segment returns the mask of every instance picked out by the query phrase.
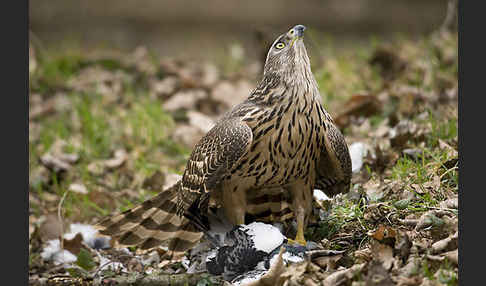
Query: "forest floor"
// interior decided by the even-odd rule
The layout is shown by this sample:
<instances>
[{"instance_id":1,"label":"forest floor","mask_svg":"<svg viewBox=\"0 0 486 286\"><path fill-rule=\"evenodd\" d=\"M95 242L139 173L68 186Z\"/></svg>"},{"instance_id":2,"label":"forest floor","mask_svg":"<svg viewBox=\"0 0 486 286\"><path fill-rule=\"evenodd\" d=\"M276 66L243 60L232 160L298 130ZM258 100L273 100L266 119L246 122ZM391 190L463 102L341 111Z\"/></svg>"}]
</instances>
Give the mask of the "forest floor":
<instances>
[{"instance_id":1,"label":"forest floor","mask_svg":"<svg viewBox=\"0 0 486 286\"><path fill-rule=\"evenodd\" d=\"M307 228L306 237L327 249L345 251L330 263L307 262L289 267L284 272L288 285L458 285L458 42L457 33L437 33L416 40L399 38L386 42L375 40L346 52L328 47L321 51L322 58L311 58L325 107L343 132L355 158L362 158L362 166L353 173L352 186L350 193L317 204L327 213ZM64 239L63 245L75 255L76 262L59 266L41 255L49 240L60 238L72 223L94 224L104 216L128 209L158 193L165 186L171 185L183 171L192 147L211 127L218 116L246 98L261 76L261 64L241 64L239 58L229 59L226 66L157 58L142 46L130 54L88 56L75 52L52 55L33 44L30 55L29 135L29 276L31 285L62 283L62 279L93 282L101 263L96 253L71 239ZM183 273L180 262L173 264L160 261L154 267L164 273ZM133 266L133 259L120 259L121 263L132 273L144 274L142 268ZM211 285L213 280L204 277L186 284ZM104 281L119 274L104 271Z\"/></svg>"}]
</instances>

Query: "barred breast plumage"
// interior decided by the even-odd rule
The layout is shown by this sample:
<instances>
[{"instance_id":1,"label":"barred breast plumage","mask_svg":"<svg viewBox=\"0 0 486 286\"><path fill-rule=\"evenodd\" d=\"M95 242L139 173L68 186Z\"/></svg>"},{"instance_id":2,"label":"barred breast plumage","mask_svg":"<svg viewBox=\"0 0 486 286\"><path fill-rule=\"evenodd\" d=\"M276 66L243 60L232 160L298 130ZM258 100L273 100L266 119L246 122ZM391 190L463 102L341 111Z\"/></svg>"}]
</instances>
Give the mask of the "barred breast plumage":
<instances>
[{"instance_id":1,"label":"barred breast plumage","mask_svg":"<svg viewBox=\"0 0 486 286\"><path fill-rule=\"evenodd\" d=\"M316 81L311 71L309 59L302 39L304 26L298 25L286 33L278 37L270 49L265 63L263 79L246 100L224 115L193 149L181 181L149 202L117 216L105 219L100 225L104 233L116 236L121 243L152 247L166 240L170 240L169 249L183 251L195 244L210 227L208 215L210 201L216 207L222 207L227 219L234 224L243 224L249 215L255 219L279 220L294 217L297 221L297 235L295 241L305 244L303 233L311 210L313 188L321 189L330 196L348 191L351 177L351 163L347 146L343 136L333 123L332 119L322 105Z\"/></svg>"}]
</instances>

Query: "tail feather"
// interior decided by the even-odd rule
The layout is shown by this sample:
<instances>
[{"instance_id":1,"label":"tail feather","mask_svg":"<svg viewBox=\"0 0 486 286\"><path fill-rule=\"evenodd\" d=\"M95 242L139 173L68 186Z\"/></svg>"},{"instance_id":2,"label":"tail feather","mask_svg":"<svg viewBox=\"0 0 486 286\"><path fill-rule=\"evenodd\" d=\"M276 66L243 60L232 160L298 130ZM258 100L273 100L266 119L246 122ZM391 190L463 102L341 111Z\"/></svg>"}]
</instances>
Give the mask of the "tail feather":
<instances>
[{"instance_id":1,"label":"tail feather","mask_svg":"<svg viewBox=\"0 0 486 286\"><path fill-rule=\"evenodd\" d=\"M142 249L149 249L168 242L169 250L176 252L184 252L198 243L203 233L197 230L194 226L187 218L177 215L177 195L180 190L181 182L175 183L175 185L156 196L131 209L119 214L104 219L96 225L102 235L110 235L122 245L133 246L138 246Z\"/></svg>"}]
</instances>

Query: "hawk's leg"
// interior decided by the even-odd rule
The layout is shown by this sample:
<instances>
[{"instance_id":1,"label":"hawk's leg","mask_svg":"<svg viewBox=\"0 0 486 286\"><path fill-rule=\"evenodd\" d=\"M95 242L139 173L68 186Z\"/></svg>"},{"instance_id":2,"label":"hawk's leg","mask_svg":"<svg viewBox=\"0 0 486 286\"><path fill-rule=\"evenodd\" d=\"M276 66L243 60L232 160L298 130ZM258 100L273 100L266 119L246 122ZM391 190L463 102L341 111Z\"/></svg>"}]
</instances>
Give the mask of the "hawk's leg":
<instances>
[{"instance_id":1,"label":"hawk's leg","mask_svg":"<svg viewBox=\"0 0 486 286\"><path fill-rule=\"evenodd\" d=\"M297 232L295 240L290 240L291 243L298 243L304 246L306 245L306 241L304 235L304 231L310 214L312 210L312 194L310 190L310 186L301 181L286 188L291 192L292 198L292 208L296 219L297 225Z\"/></svg>"},{"instance_id":2,"label":"hawk's leg","mask_svg":"<svg viewBox=\"0 0 486 286\"><path fill-rule=\"evenodd\" d=\"M232 224L236 225L240 225L245 223L245 217L247 204L246 197L246 189L237 187L224 189L223 194L223 204L225 212L227 218Z\"/></svg>"}]
</instances>

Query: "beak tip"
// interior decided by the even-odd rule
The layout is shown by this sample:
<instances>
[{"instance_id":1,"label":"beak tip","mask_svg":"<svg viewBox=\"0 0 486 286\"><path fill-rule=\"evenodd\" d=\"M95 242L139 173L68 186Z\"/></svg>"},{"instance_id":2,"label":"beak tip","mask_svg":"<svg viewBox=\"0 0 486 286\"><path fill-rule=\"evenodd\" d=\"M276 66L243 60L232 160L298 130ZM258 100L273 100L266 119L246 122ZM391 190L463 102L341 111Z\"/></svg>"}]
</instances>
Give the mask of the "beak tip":
<instances>
[{"instance_id":1,"label":"beak tip","mask_svg":"<svg viewBox=\"0 0 486 286\"><path fill-rule=\"evenodd\" d=\"M297 25L293 28L299 37L303 36L304 32L306 28L304 25L298 24L300 25Z\"/></svg>"}]
</instances>

